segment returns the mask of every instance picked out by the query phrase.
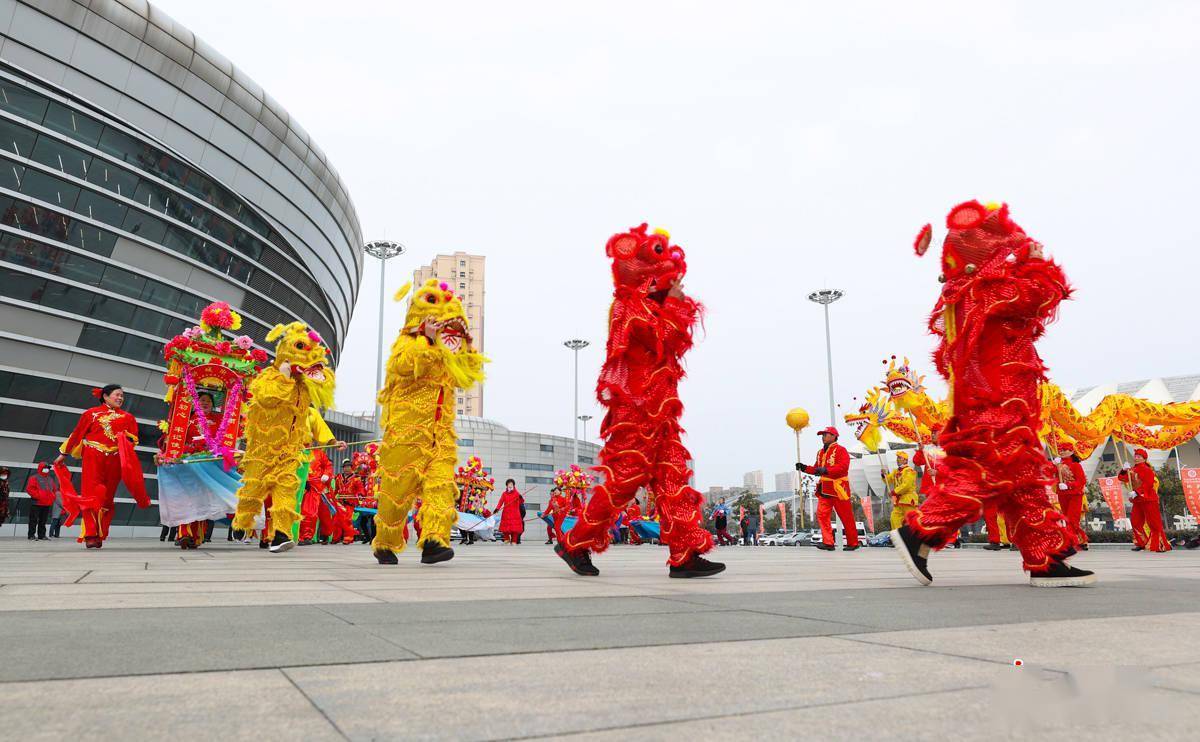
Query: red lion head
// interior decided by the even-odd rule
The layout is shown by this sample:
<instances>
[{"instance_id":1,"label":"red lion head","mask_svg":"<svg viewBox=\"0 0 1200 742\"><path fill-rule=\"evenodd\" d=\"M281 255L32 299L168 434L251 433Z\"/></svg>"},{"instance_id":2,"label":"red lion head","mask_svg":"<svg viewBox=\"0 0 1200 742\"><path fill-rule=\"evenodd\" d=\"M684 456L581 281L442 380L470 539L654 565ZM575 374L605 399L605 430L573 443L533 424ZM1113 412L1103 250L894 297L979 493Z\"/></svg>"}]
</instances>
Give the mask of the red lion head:
<instances>
[{"instance_id":1,"label":"red lion head","mask_svg":"<svg viewBox=\"0 0 1200 742\"><path fill-rule=\"evenodd\" d=\"M613 236L606 245L606 254L613 259L612 269L615 287L633 289L661 302L674 284L682 280L686 272L686 261L683 249L670 243L670 235L663 229L648 233L648 225L644 223L639 226Z\"/></svg>"},{"instance_id":2,"label":"red lion head","mask_svg":"<svg viewBox=\"0 0 1200 742\"><path fill-rule=\"evenodd\" d=\"M1035 243L1010 217L1007 204L983 204L973 199L954 207L945 219L948 232L943 244L942 257L943 276L947 281L963 275L969 275L1001 256L1013 260L1024 260ZM923 255L929 245L932 235L931 227L927 224L921 231L914 246L918 255Z\"/></svg>"}]
</instances>

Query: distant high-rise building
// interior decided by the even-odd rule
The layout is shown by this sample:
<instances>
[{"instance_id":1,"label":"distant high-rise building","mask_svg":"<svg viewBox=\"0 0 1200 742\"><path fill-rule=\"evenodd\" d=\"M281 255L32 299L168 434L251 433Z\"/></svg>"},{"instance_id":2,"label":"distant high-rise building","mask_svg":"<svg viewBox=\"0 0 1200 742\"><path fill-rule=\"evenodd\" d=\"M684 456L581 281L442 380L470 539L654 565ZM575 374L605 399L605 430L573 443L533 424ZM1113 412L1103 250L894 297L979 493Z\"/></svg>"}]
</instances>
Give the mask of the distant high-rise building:
<instances>
[{"instance_id":1,"label":"distant high-rise building","mask_svg":"<svg viewBox=\"0 0 1200 742\"><path fill-rule=\"evenodd\" d=\"M414 273L414 288L431 278L435 278L445 283L461 297L467 316L475 349L484 352L485 325L484 320L485 283L485 256L473 255L462 252L456 252L450 255L439 255L427 266L417 269ZM465 392L460 390L456 397L456 414L483 417L483 385L479 384Z\"/></svg>"},{"instance_id":2,"label":"distant high-rise building","mask_svg":"<svg viewBox=\"0 0 1200 742\"><path fill-rule=\"evenodd\" d=\"M764 473L760 470L748 472L744 475L744 487L752 491L757 494L761 494L764 490Z\"/></svg>"},{"instance_id":3,"label":"distant high-rise building","mask_svg":"<svg viewBox=\"0 0 1200 742\"><path fill-rule=\"evenodd\" d=\"M797 471L778 473L775 476L775 491L794 491L797 487Z\"/></svg>"}]
</instances>

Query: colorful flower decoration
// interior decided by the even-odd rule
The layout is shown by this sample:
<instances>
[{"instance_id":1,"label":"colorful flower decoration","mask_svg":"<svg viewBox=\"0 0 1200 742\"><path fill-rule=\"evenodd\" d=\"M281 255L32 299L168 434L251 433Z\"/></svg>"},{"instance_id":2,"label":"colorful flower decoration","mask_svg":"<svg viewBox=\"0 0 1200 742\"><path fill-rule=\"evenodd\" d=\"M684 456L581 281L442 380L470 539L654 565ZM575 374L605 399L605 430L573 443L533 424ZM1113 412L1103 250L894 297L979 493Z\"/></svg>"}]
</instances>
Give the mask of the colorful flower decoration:
<instances>
[{"instance_id":1,"label":"colorful flower decoration","mask_svg":"<svg viewBox=\"0 0 1200 742\"><path fill-rule=\"evenodd\" d=\"M216 302L205 307L201 314L201 327L205 333L213 334L216 329L235 331L241 328L242 320L240 315L232 310L227 302Z\"/></svg>"}]
</instances>

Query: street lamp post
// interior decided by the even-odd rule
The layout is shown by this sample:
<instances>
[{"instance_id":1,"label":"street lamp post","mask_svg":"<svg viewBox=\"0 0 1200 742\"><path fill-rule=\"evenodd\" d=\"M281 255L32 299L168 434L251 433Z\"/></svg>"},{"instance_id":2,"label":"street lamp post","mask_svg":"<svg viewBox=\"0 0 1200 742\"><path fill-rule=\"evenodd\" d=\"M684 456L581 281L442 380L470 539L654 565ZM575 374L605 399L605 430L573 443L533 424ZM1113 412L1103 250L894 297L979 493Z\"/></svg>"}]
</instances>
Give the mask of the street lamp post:
<instances>
[{"instance_id":1,"label":"street lamp post","mask_svg":"<svg viewBox=\"0 0 1200 742\"><path fill-rule=\"evenodd\" d=\"M574 439L573 450L573 463L578 464L579 417L578 355L579 351L589 345L588 341L576 338L564 342L564 346L574 351L574 399L573 432Z\"/></svg>"},{"instance_id":2,"label":"street lamp post","mask_svg":"<svg viewBox=\"0 0 1200 742\"><path fill-rule=\"evenodd\" d=\"M381 409L378 399L382 386L384 359L384 321L385 299L385 283L386 263L388 259L401 255L406 251L405 247L397 242L386 240L378 240L367 243L363 248L365 253L380 260L381 266L379 301L377 352L375 422L377 426L382 426Z\"/></svg>"},{"instance_id":3,"label":"street lamp post","mask_svg":"<svg viewBox=\"0 0 1200 742\"><path fill-rule=\"evenodd\" d=\"M585 442L588 440L587 433L587 424L594 416L584 414L577 417L583 424L583 439Z\"/></svg>"},{"instance_id":4,"label":"street lamp post","mask_svg":"<svg viewBox=\"0 0 1200 742\"><path fill-rule=\"evenodd\" d=\"M829 391L830 426L836 426L833 373L829 312L829 305L843 297L844 291L833 289L823 289L809 294L807 298L811 301L823 305L824 310L825 328L827 352L827 368Z\"/></svg>"}]
</instances>

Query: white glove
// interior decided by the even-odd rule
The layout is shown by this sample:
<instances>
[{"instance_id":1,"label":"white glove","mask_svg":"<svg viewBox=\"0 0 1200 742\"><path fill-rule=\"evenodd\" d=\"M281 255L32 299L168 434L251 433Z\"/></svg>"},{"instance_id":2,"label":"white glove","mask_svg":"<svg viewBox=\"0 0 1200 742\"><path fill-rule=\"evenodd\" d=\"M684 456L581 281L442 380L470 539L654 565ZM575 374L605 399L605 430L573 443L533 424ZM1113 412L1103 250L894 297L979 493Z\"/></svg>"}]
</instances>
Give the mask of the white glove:
<instances>
[{"instance_id":1,"label":"white glove","mask_svg":"<svg viewBox=\"0 0 1200 742\"><path fill-rule=\"evenodd\" d=\"M284 361L279 367L279 373L286 378L290 378L292 374L292 369L290 363Z\"/></svg>"},{"instance_id":2,"label":"white glove","mask_svg":"<svg viewBox=\"0 0 1200 742\"><path fill-rule=\"evenodd\" d=\"M320 481L324 483L329 481L330 477L327 475L322 475Z\"/></svg>"},{"instance_id":3,"label":"white glove","mask_svg":"<svg viewBox=\"0 0 1200 742\"><path fill-rule=\"evenodd\" d=\"M1064 482L1060 482L1058 485L1058 489L1061 490L1066 490L1068 489L1068 485Z\"/></svg>"},{"instance_id":4,"label":"white glove","mask_svg":"<svg viewBox=\"0 0 1200 742\"><path fill-rule=\"evenodd\" d=\"M1122 464L1122 469L1127 471L1132 469L1132 465L1127 462L1126 462Z\"/></svg>"},{"instance_id":5,"label":"white glove","mask_svg":"<svg viewBox=\"0 0 1200 742\"><path fill-rule=\"evenodd\" d=\"M1057 465L1061 465L1062 461L1061 457L1055 457L1053 460L1053 464Z\"/></svg>"}]
</instances>

